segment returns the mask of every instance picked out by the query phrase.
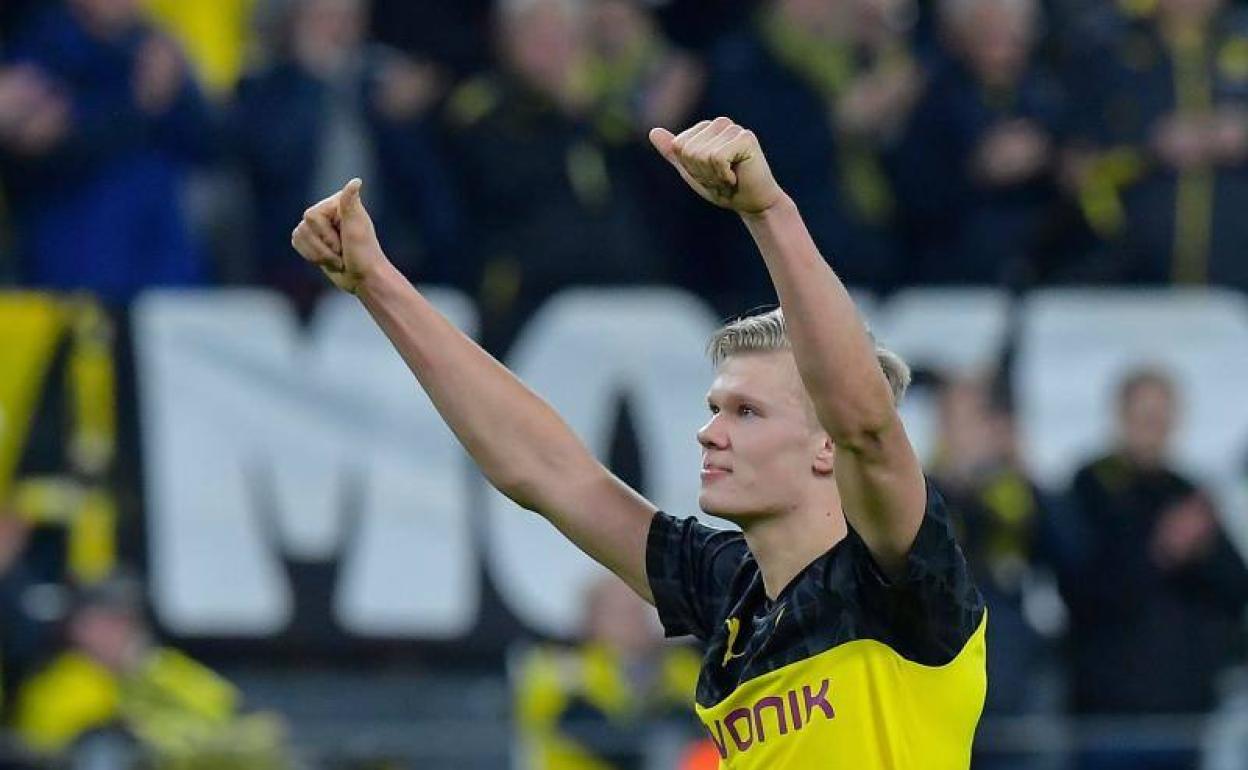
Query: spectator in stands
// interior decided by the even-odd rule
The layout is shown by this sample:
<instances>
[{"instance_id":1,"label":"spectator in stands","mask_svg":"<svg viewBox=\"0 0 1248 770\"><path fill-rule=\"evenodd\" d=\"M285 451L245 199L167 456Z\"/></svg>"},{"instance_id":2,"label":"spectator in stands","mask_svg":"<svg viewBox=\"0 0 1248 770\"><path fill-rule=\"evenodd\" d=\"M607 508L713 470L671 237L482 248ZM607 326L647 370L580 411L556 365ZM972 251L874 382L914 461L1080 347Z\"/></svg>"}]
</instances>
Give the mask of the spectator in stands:
<instances>
[{"instance_id":1,"label":"spectator in stands","mask_svg":"<svg viewBox=\"0 0 1248 770\"><path fill-rule=\"evenodd\" d=\"M230 767L245 770L284 767L282 726L270 715L242 713L240 693L228 682L180 652L156 644L142 614L139 584L129 578L115 577L82 592L67 623L68 648L23 685L18 694L14 724L21 738L33 749L49 757L73 758L75 762L100 761L104 767L203 768Z\"/></svg>"},{"instance_id":2,"label":"spectator in stands","mask_svg":"<svg viewBox=\"0 0 1248 770\"><path fill-rule=\"evenodd\" d=\"M49 85L50 92L39 101L38 127L26 126L26 142L7 146L7 184L19 245L20 277L29 285L60 290L89 289L112 301L123 302L144 286L197 284L206 278L206 268L184 221L180 198L186 164L208 157L212 146L212 122L179 49L172 41L156 33L142 20L138 0L66 0L33 15L8 48L9 60Z\"/></svg>"},{"instance_id":3,"label":"spectator in stands","mask_svg":"<svg viewBox=\"0 0 1248 770\"><path fill-rule=\"evenodd\" d=\"M598 132L608 140L622 143L646 136L654 126L674 126L688 123L703 85L703 67L694 57L674 47L664 36L653 13L639 0L594 0L590 8L589 40L591 56L590 71Z\"/></svg>"},{"instance_id":4,"label":"spectator in stands","mask_svg":"<svg viewBox=\"0 0 1248 770\"><path fill-rule=\"evenodd\" d=\"M1063 551L1054 504L1028 476L1020 455L1017 432L1004 379L976 376L948 376L939 384L938 447L929 465L929 479L944 496L955 515L966 556L990 609L988 668L991 684L984 711L989 715L1017 716L1042 712L1053 705L1044 701L1043 677L1053 662L1051 645L1024 610L1025 598L1034 587L1036 571L1051 569L1059 562ZM976 769L1028 767L1025 755L991 753L976 757Z\"/></svg>"},{"instance_id":5,"label":"spectator in stands","mask_svg":"<svg viewBox=\"0 0 1248 770\"><path fill-rule=\"evenodd\" d=\"M240 86L231 122L232 144L251 189L256 278L283 291L305 305L320 292L322 281L299 261L291 258L289 222L299 219L308 201L327 196L355 175L372 180L370 207L383 218L387 250L396 253L398 264L422 280L443 281L455 255L452 246L458 217L446 170L435 148L430 113L442 85L434 67L364 41L365 9L364 0L305 0L283 6L276 21L276 55L269 65L247 76Z\"/></svg>"},{"instance_id":6,"label":"spectator in stands","mask_svg":"<svg viewBox=\"0 0 1248 770\"><path fill-rule=\"evenodd\" d=\"M1215 705L1215 678L1231 661L1239 642L1242 613L1248 598L1248 570L1223 531L1209 497L1192 482L1174 470L1167 455L1178 416L1178 394L1170 377L1160 370L1142 369L1130 373L1121 384L1118 405L1119 432L1114 450L1077 471L1071 492L1084 541L1082 557L1063 577L1063 593L1070 612L1070 696L1077 715L1138 714L1202 714ZM1113 768L1176 770L1194 767L1195 757L1191 752L1086 752L1080 767L1098 770Z\"/></svg>"},{"instance_id":7,"label":"spectator in stands","mask_svg":"<svg viewBox=\"0 0 1248 770\"><path fill-rule=\"evenodd\" d=\"M755 131L768 150L771 167L804 212L816 242L847 284L878 289L893 287L904 273L900 247L891 231L897 213L889 157L923 88L923 76L907 40L914 7L908 0L770 0L746 27L722 40L712 51L705 116L726 115ZM717 220L716 243L707 247L705 275L735 283L710 289L740 294L736 308L775 301L763 269L746 234L728 220Z\"/></svg>"},{"instance_id":8,"label":"spectator in stands","mask_svg":"<svg viewBox=\"0 0 1248 770\"><path fill-rule=\"evenodd\" d=\"M1100 272L1113 280L1135 283L1212 283L1248 288L1248 219L1241 214L1248 201L1248 13L1241 5L1217 0L1160 0L1154 3L1105 4L1082 29L1069 63L1075 135L1081 148L1070 175L1078 187L1084 214L1103 240Z\"/></svg>"},{"instance_id":9,"label":"spectator in stands","mask_svg":"<svg viewBox=\"0 0 1248 770\"><path fill-rule=\"evenodd\" d=\"M701 659L690 648L664 645L654 612L616 576L604 576L586 593L584 645L573 649L539 648L527 654L519 664L516 699L519 724L532 770L623 770L670 765L700 733L693 717L693 695Z\"/></svg>"},{"instance_id":10,"label":"spectator in stands","mask_svg":"<svg viewBox=\"0 0 1248 770\"><path fill-rule=\"evenodd\" d=\"M666 255L695 255L709 247L698 240L699 228L689 226L689 221L705 221L704 212L692 206L683 181L671 174L665 163L656 163L647 136L652 127L686 125L696 122L694 111L702 97L706 69L700 60L673 45L663 34L654 10L642 0L594 0L588 6L589 73L592 96L592 118L597 134L608 144L609 152L621 164L636 169L638 186L646 192L638 198L653 235ZM699 278L679 273L687 261L672 263L670 279L697 291Z\"/></svg>"},{"instance_id":11,"label":"spectator in stands","mask_svg":"<svg viewBox=\"0 0 1248 770\"><path fill-rule=\"evenodd\" d=\"M586 43L585 11L575 0L504 0L497 8L499 70L464 83L450 99L448 121L454 160L463 184L471 238L464 261L471 269L470 286L476 287L488 330L505 330L555 290L578 284L616 285L655 282L665 275L665 263L641 211L637 168L628 155L619 155L593 130Z\"/></svg>"},{"instance_id":12,"label":"spectator in stands","mask_svg":"<svg viewBox=\"0 0 1248 770\"><path fill-rule=\"evenodd\" d=\"M931 82L908 128L898 180L908 218L916 232L917 265L913 277L922 283L984 284L1016 284L1029 273L1045 227L1053 220L1058 200L1055 169L1063 103L1059 85L1033 54L1040 24L1039 0L946 0L939 6L943 48L932 67Z\"/></svg>"}]
</instances>

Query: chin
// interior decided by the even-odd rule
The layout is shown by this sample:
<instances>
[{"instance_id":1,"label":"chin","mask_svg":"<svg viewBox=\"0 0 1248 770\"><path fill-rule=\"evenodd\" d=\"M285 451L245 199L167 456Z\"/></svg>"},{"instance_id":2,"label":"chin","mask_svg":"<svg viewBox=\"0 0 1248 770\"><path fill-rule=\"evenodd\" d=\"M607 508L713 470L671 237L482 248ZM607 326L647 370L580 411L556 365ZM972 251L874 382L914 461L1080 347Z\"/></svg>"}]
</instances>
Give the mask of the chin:
<instances>
[{"instance_id":1,"label":"chin","mask_svg":"<svg viewBox=\"0 0 1248 770\"><path fill-rule=\"evenodd\" d=\"M710 494L704 491L699 497L698 503L701 510L709 515L724 519L740 526L741 521L757 517L739 504L731 504L721 499L719 495Z\"/></svg>"}]
</instances>

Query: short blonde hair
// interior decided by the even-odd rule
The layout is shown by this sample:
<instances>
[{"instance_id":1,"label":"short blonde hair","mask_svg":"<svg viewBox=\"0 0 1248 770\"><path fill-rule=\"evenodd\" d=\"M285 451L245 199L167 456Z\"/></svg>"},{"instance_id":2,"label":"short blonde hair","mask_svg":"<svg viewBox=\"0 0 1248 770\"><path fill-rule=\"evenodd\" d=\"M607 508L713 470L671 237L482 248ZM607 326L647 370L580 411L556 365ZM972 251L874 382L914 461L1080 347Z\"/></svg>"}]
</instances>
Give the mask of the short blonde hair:
<instances>
[{"instance_id":1,"label":"short blonde hair","mask_svg":"<svg viewBox=\"0 0 1248 770\"><path fill-rule=\"evenodd\" d=\"M707 353L713 365L718 366L728 358L739 353L780 351L791 349L784 317L781 307L768 312L742 317L728 323L715 332L708 342ZM900 403L911 381L911 369L899 355L877 344L875 348L877 360L892 392L895 405Z\"/></svg>"}]
</instances>

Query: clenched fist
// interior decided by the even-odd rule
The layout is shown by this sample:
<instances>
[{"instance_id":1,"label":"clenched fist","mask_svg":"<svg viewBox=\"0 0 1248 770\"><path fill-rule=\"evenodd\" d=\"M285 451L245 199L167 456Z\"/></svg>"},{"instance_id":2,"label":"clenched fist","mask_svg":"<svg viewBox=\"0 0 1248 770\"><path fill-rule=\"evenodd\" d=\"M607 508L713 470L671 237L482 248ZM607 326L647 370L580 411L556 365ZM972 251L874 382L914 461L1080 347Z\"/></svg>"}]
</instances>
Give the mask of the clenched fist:
<instances>
[{"instance_id":1,"label":"clenched fist","mask_svg":"<svg viewBox=\"0 0 1248 770\"><path fill-rule=\"evenodd\" d=\"M373 223L360 198L361 181L357 178L350 180L343 189L307 209L292 234L292 245L308 261L318 266L338 288L355 294L367 276L386 264L386 258L379 244Z\"/></svg>"},{"instance_id":2,"label":"clenched fist","mask_svg":"<svg viewBox=\"0 0 1248 770\"><path fill-rule=\"evenodd\" d=\"M753 132L743 128L727 118L719 117L712 121L702 121L676 136L664 128L654 128L649 135L651 143L677 170L685 181L703 198L719 206L732 209L743 214L759 214L772 207L784 197L784 193L775 180Z\"/></svg>"}]
</instances>

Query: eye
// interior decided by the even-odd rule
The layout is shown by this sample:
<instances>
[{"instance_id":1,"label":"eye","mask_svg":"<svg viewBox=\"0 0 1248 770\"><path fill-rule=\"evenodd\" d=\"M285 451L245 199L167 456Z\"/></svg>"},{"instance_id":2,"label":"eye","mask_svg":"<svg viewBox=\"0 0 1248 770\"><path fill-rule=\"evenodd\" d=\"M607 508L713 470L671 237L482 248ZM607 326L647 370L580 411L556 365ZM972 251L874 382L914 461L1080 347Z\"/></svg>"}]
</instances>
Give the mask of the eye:
<instances>
[{"instance_id":1,"label":"eye","mask_svg":"<svg viewBox=\"0 0 1248 770\"><path fill-rule=\"evenodd\" d=\"M738 407L737 412L739 417L757 416L757 412L754 407L748 404L743 404Z\"/></svg>"},{"instance_id":2,"label":"eye","mask_svg":"<svg viewBox=\"0 0 1248 770\"><path fill-rule=\"evenodd\" d=\"M713 415L720 413L720 409L717 405L710 403L707 404L709 412Z\"/></svg>"}]
</instances>

